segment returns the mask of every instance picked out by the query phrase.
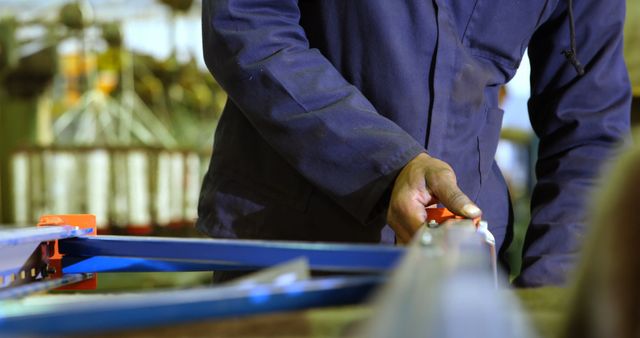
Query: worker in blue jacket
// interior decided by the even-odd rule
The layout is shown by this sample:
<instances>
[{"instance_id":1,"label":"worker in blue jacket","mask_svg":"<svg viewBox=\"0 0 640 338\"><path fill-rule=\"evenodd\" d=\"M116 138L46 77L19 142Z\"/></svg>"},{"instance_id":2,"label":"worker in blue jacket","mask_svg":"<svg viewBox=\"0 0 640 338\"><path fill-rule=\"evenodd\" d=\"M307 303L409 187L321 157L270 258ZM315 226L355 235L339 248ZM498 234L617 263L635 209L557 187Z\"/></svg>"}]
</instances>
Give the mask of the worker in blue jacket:
<instances>
[{"instance_id":1,"label":"worker in blue jacket","mask_svg":"<svg viewBox=\"0 0 640 338\"><path fill-rule=\"evenodd\" d=\"M529 286L563 283L584 235L585 200L600 167L616 144L627 134L629 126L630 84L621 52L625 0L544 0L538 1L478 0L204 0L202 22L205 63L229 97L216 131L214 153L202 188L197 226L212 237L354 242L407 242L426 219L425 207L439 202L461 216L486 218L503 257L512 235L512 219L507 186L494 160L503 113L498 107L498 89L513 77L527 48L531 64L530 121L540 141L530 226L525 239L523 271L516 283Z\"/></svg>"}]
</instances>

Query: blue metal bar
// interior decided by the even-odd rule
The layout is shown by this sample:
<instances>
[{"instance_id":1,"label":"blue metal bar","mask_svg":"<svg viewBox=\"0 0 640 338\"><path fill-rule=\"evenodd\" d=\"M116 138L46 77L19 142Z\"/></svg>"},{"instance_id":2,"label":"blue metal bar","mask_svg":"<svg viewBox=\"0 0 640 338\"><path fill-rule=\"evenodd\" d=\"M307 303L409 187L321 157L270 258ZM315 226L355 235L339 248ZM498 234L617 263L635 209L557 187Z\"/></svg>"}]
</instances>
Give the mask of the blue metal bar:
<instances>
[{"instance_id":1,"label":"blue metal bar","mask_svg":"<svg viewBox=\"0 0 640 338\"><path fill-rule=\"evenodd\" d=\"M25 303L18 301L10 301L0 302L0 332L9 336L18 335L59 335L127 329L208 319L216 319L282 311L305 309L314 307L352 304L362 302L378 284L385 280L380 277L343 277L300 281L285 285L266 284L247 286L225 286L186 290L157 292L123 295L97 295L58 300L54 297L48 297L39 302Z\"/></svg>"},{"instance_id":2,"label":"blue metal bar","mask_svg":"<svg viewBox=\"0 0 640 338\"><path fill-rule=\"evenodd\" d=\"M0 289L0 300L4 300L14 298L20 298L33 293L50 290L63 286L79 282L91 278L93 274L70 274L64 275L60 278L49 280L45 280L17 286Z\"/></svg>"},{"instance_id":3,"label":"blue metal bar","mask_svg":"<svg viewBox=\"0 0 640 338\"><path fill-rule=\"evenodd\" d=\"M72 238L59 241L59 252L74 257L108 256L153 259L176 261L180 262L214 264L222 266L250 268L271 266L302 257L308 258L311 269L331 271L376 272L388 271L393 268L404 252L403 248L383 245L316 243L211 239L196 239L118 236L99 236L95 237Z\"/></svg>"},{"instance_id":4,"label":"blue metal bar","mask_svg":"<svg viewBox=\"0 0 640 338\"><path fill-rule=\"evenodd\" d=\"M63 273L86 273L109 272L167 272L190 271L240 270L255 270L261 268L256 266L247 266L229 265L210 263L168 260L163 260L140 258L99 256L89 257L64 256L62 259Z\"/></svg>"}]
</instances>

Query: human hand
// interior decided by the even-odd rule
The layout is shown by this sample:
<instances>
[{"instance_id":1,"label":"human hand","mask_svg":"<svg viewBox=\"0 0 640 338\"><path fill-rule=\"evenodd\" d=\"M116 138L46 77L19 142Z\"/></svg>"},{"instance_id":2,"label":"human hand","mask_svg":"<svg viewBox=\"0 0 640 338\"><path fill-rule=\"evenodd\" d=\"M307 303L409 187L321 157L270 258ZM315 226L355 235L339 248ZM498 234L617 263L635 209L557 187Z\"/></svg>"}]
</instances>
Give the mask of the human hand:
<instances>
[{"instance_id":1,"label":"human hand","mask_svg":"<svg viewBox=\"0 0 640 338\"><path fill-rule=\"evenodd\" d=\"M455 174L450 165L425 153L421 153L409 162L401 171L395 181L387 214L387 222L395 232L399 243L405 243L409 242L418 229L427 221L428 206L441 203L454 214L470 218L481 217L482 211L458 188Z\"/></svg>"}]
</instances>

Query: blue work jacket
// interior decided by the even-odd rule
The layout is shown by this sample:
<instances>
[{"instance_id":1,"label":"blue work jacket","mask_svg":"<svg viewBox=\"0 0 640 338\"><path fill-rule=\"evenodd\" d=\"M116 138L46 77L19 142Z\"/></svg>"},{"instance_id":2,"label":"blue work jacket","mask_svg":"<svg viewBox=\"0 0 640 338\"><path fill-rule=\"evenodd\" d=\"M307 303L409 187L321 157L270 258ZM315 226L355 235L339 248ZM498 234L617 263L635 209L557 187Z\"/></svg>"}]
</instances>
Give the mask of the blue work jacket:
<instances>
[{"instance_id":1,"label":"blue work jacket","mask_svg":"<svg viewBox=\"0 0 640 338\"><path fill-rule=\"evenodd\" d=\"M585 197L610 149L629 131L630 86L622 54L624 0L581 0L574 3L576 53L586 72L581 76L562 53L571 47L569 0L204 0L202 21L205 64L229 96L216 131L213 156L201 192L197 227L213 237L355 242L390 241L384 228L389 192L396 176L406 163L423 151L452 165L462 190L480 206L503 255L512 235L512 220L507 186L494 160L503 112L498 106L498 89L513 77L527 48L531 63L530 119L540 142L532 204L532 219L526 237L521 285L562 284L585 231Z\"/></svg>"}]
</instances>

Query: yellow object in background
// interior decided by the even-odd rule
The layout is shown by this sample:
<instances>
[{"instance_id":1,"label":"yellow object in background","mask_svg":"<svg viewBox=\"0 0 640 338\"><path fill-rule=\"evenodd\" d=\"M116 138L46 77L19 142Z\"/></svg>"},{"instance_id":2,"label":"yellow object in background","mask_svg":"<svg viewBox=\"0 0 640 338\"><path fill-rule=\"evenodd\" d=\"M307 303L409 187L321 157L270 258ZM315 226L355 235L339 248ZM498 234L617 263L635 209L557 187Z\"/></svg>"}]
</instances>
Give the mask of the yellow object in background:
<instances>
[{"instance_id":1,"label":"yellow object in background","mask_svg":"<svg viewBox=\"0 0 640 338\"><path fill-rule=\"evenodd\" d=\"M118 82L118 75L115 71L109 70L103 70L98 73L97 86L100 91L106 95L110 94L117 88Z\"/></svg>"},{"instance_id":2,"label":"yellow object in background","mask_svg":"<svg viewBox=\"0 0 640 338\"><path fill-rule=\"evenodd\" d=\"M627 0L627 15L625 24L624 39L624 53L633 89L633 93L636 97L640 96L640 1L636 0Z\"/></svg>"}]
</instances>

